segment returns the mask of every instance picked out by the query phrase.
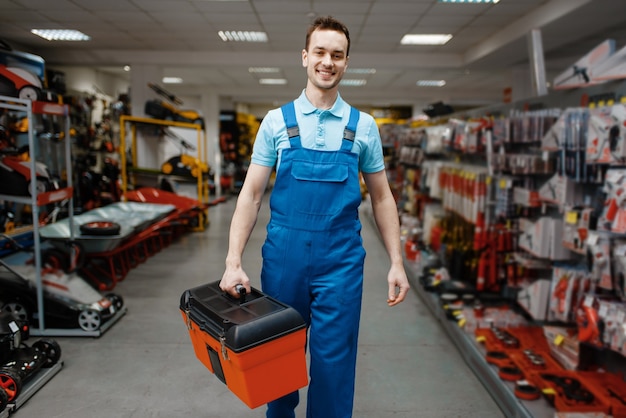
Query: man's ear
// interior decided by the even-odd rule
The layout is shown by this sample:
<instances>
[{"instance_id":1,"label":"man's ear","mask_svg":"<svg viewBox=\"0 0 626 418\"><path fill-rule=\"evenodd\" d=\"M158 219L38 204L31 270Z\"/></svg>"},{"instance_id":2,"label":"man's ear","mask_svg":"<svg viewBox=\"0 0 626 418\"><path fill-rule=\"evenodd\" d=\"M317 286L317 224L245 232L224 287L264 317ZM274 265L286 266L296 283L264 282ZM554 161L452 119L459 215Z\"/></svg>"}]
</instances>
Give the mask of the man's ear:
<instances>
[{"instance_id":1,"label":"man's ear","mask_svg":"<svg viewBox=\"0 0 626 418\"><path fill-rule=\"evenodd\" d=\"M308 59L308 55L306 49L303 49L302 52L302 65L303 67L307 67Z\"/></svg>"}]
</instances>

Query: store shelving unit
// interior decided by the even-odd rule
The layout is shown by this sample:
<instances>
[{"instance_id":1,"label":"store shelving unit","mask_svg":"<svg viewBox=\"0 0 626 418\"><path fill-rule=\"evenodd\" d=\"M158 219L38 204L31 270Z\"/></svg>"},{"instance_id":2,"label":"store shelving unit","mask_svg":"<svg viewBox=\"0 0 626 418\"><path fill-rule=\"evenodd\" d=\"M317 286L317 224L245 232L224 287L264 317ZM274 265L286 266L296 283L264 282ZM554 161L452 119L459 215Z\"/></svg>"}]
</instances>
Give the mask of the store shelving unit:
<instances>
[{"instance_id":1,"label":"store shelving unit","mask_svg":"<svg viewBox=\"0 0 626 418\"><path fill-rule=\"evenodd\" d=\"M576 191L593 192L603 186L594 171L584 175L567 171L567 151L575 150L579 161L585 161L580 143L574 141L575 147L554 150L544 147L542 124L530 125L532 121L551 122L556 126L560 109L582 106L580 97L599 97L608 92L618 98L626 96L626 84L622 81L568 93L556 93L518 103L471 110L457 116L461 119L478 118L487 115L510 115L511 120L522 114L526 119L519 118L522 127L535 126L534 135L523 135L527 129L519 129L520 125L513 125L510 129L517 129L516 134L509 137L516 140L503 139L502 125L494 124L493 131L501 133L497 143L501 150L501 155L493 149L492 137L487 130L486 150L477 153L476 164L489 170L491 190L486 201L486 213L491 221L497 218L534 221L543 216L577 226L567 217L570 213L577 215L572 209L578 201L569 197L552 200L547 199L541 189L558 169L560 174L574 182ZM421 272L413 262L405 259L405 267L413 288L448 335L467 364L488 391L507 417L552 417L558 414L553 406L544 398L532 401L521 400L515 396L514 384L500 378L497 367L487 363L485 348L475 340L474 334L464 329L454 320L449 319L438 294L426 291L421 282ZM508 251L512 264L522 266L527 270L533 270L533 274L528 275L529 282L541 280L547 281L552 279L552 270L556 264L569 264L576 266L585 252L578 246L568 245L552 238L561 236L554 231L546 240L546 245L541 247L541 253L533 245L525 245L517 238L515 252L508 246L498 251ZM511 286L498 296L526 310L526 315L536 321L566 321L561 318L551 318L542 311L545 303L537 302L535 310L521 302L527 298L515 298L516 289ZM613 352L606 348L596 350L594 360L604 369L610 371L623 371L623 353ZM456 147L445 156L450 161L458 159L469 163L474 162L473 156L466 153L455 153ZM528 112L520 113L522 105L531 107L535 101L545 113L533 115ZM429 163L438 163L440 156L434 153L426 156L423 164L416 168L423 169ZM509 161L516 162L502 170L499 156L515 156ZM526 235L533 235L530 228L516 230L508 227L502 231L510 231L518 236L527 231ZM550 166L556 151L559 155L565 164ZM509 216L508 207L523 208L516 216ZM495 188L519 193L515 195L498 195ZM509 179L516 179L518 183L505 186L499 185ZM449 211L457 208L449 208L442 204L442 209ZM584 200L593 200L596 195L591 193L583 193L594 198ZM542 290L536 294L547 295L547 291ZM460 278L460 274L451 274L452 278ZM573 254L561 250L567 247ZM413 192L411 202L417 201ZM448 120L442 120L441 124L448 124ZM473 282L463 276L463 281ZM531 120L530 116L542 116ZM417 187L408 191L422 190ZM605 106L598 101L598 107ZM474 232L479 225L476 221ZM420 213L412 207L414 213Z\"/></svg>"},{"instance_id":2,"label":"store shelving unit","mask_svg":"<svg viewBox=\"0 0 626 418\"><path fill-rule=\"evenodd\" d=\"M141 124L168 127L176 127L195 130L197 133L197 159L200 164L207 164L207 158L205 142L205 135L202 126L198 124L188 123L141 117L122 115L120 118L120 143L121 183L122 201L129 186L129 170L127 166L126 143L126 139L128 132L128 127L130 127L130 145L132 170L139 173L164 175L161 172L153 169L138 167L137 154L137 126ZM209 179L202 173L198 173L194 180L196 184L197 192L197 199L200 203L205 205L209 203ZM208 214L205 212L203 221L202 218L198 224L197 230L203 231L208 221Z\"/></svg>"},{"instance_id":3,"label":"store shelving unit","mask_svg":"<svg viewBox=\"0 0 626 418\"><path fill-rule=\"evenodd\" d=\"M68 178L68 186L62 189L39 194L33 193L28 197L0 195L0 200L11 201L31 205L32 209L33 229L33 241L35 252L35 257L38 313L44 313L43 292L41 273L42 262L41 257L41 243L39 237L39 207L47 204L64 200L69 200L70 210L70 223L73 211L72 200L71 163L69 143L69 122L68 107L51 103L35 102L0 96L0 109L26 113L28 120L28 141L31 160L35 162L35 145L33 128L33 113L63 116L65 120L66 155L66 166ZM4 411L0 413L0 417L8 416L9 412L17 409L58 373L63 366L63 362L59 362L52 367L39 372L25 384L20 395L15 401L10 403ZM30 329L31 335L46 335L44 315L39 314L39 327ZM35 190L36 169L34 164L30 164L31 190Z\"/></svg>"},{"instance_id":4,"label":"store shelving unit","mask_svg":"<svg viewBox=\"0 0 626 418\"><path fill-rule=\"evenodd\" d=\"M496 367L486 363L484 348L477 344L455 321L448 319L437 294L426 292L419 281L419 273L416 263L404 259L404 265L411 287L437 320L456 347L463 359L490 394L502 411L504 416L512 418L553 418L555 413L553 409L544 398L533 401L525 401L519 399L515 396L513 383L503 381L498 375ZM373 216L367 204L361 211L365 217L377 230Z\"/></svg>"},{"instance_id":5,"label":"store shelving unit","mask_svg":"<svg viewBox=\"0 0 626 418\"><path fill-rule=\"evenodd\" d=\"M440 324L456 347L458 351L470 368L485 387L498 405L506 417L535 418L553 418L554 410L544 398L533 401L524 401L517 398L514 394L514 388L513 384L502 380L498 375L496 368L485 361L484 349L475 342L455 321L448 319L441 305L438 296L425 291L419 282L415 265L405 261L405 269L412 287Z\"/></svg>"},{"instance_id":6,"label":"store shelving unit","mask_svg":"<svg viewBox=\"0 0 626 418\"><path fill-rule=\"evenodd\" d=\"M44 205L65 200L69 200L69 214L70 230L73 230L73 206L72 197L73 193L71 163L69 110L67 106L53 103L41 102L34 102L8 97L0 96L0 109L5 109L11 111L25 113L28 121L28 142L31 161L30 167L31 185L31 190L36 190L34 183L37 176L35 164L36 158L36 150L34 134L34 114L56 115L64 118L65 151L67 182L67 187L62 189L38 194L34 193L26 197L7 195L0 195L0 200L11 201L24 204L31 205L34 243L34 254L37 290L38 312L44 312L43 290L41 272L42 263L41 256L41 242L39 238L39 208ZM44 315L39 315L39 328L31 328L31 335L46 335Z\"/></svg>"},{"instance_id":7,"label":"store shelving unit","mask_svg":"<svg viewBox=\"0 0 626 418\"><path fill-rule=\"evenodd\" d=\"M74 236L74 225L73 184L71 150L69 106L61 104L26 100L10 97L0 96L0 108L20 114L25 114L28 121L28 141L31 164L30 163L31 190L36 190L35 183L37 176L35 164L37 157L37 149L35 139L35 115L57 116L63 119L63 128L65 156L65 176L67 180L67 187L42 193L33 193L29 196L0 195L0 201L9 201L32 206L32 224L35 273L35 280L37 296L38 327L31 327L30 332L31 336L100 336L123 316L126 311L125 307L98 330L94 331L86 331L79 328L47 328L45 322L45 309L41 271L42 267L42 245L40 237L40 227L39 223L40 207L57 202L68 201L68 222L70 234L68 239L73 240Z\"/></svg>"}]
</instances>

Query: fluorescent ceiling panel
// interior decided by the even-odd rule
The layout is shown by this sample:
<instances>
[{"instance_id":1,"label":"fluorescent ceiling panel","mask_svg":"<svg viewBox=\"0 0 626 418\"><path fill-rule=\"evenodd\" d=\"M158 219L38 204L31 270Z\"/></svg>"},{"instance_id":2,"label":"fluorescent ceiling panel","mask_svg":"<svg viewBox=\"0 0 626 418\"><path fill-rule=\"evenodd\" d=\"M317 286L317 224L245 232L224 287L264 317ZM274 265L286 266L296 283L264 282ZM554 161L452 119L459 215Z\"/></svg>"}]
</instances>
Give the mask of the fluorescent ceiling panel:
<instances>
[{"instance_id":1,"label":"fluorescent ceiling panel","mask_svg":"<svg viewBox=\"0 0 626 418\"><path fill-rule=\"evenodd\" d=\"M218 34L224 42L267 42L268 38L266 32L254 31L219 31Z\"/></svg>"},{"instance_id":2,"label":"fluorescent ceiling panel","mask_svg":"<svg viewBox=\"0 0 626 418\"><path fill-rule=\"evenodd\" d=\"M445 80L418 80L416 84L419 86L424 87L441 87L445 86L446 82Z\"/></svg>"},{"instance_id":3,"label":"fluorescent ceiling panel","mask_svg":"<svg viewBox=\"0 0 626 418\"><path fill-rule=\"evenodd\" d=\"M45 39L51 41L87 41L91 39L88 35L76 30L64 29L32 29L30 32Z\"/></svg>"},{"instance_id":4,"label":"fluorescent ceiling panel","mask_svg":"<svg viewBox=\"0 0 626 418\"><path fill-rule=\"evenodd\" d=\"M406 45L442 45L448 42L452 38L452 34L407 34L402 37L401 44Z\"/></svg>"},{"instance_id":5,"label":"fluorescent ceiling panel","mask_svg":"<svg viewBox=\"0 0 626 418\"><path fill-rule=\"evenodd\" d=\"M283 85L287 84L287 80L285 79L279 79L263 78L265 79L260 79L259 82L260 84L271 85Z\"/></svg>"},{"instance_id":6,"label":"fluorescent ceiling panel","mask_svg":"<svg viewBox=\"0 0 626 418\"><path fill-rule=\"evenodd\" d=\"M357 74L374 74L376 73L376 69L372 68L348 68L346 71L346 73Z\"/></svg>"},{"instance_id":7,"label":"fluorescent ceiling panel","mask_svg":"<svg viewBox=\"0 0 626 418\"><path fill-rule=\"evenodd\" d=\"M276 67L251 67L247 70L251 73L266 73L264 74L271 73L279 73L280 69Z\"/></svg>"},{"instance_id":8,"label":"fluorescent ceiling panel","mask_svg":"<svg viewBox=\"0 0 626 418\"><path fill-rule=\"evenodd\" d=\"M362 86L366 84L366 80L362 79L343 79L345 80L341 80L340 84L343 86Z\"/></svg>"}]
</instances>

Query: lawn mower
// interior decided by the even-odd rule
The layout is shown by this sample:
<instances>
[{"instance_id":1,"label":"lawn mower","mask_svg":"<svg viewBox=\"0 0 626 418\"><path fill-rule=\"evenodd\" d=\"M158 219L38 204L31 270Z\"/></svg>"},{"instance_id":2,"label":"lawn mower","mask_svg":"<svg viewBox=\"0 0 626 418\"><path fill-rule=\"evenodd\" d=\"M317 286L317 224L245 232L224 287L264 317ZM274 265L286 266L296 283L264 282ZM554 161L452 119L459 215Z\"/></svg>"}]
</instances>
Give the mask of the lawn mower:
<instances>
[{"instance_id":1,"label":"lawn mower","mask_svg":"<svg viewBox=\"0 0 626 418\"><path fill-rule=\"evenodd\" d=\"M14 51L10 45L4 41L0 39L0 94L6 95L32 101L43 100L53 102L58 102L58 94L45 89L45 62L42 57L24 52Z\"/></svg>"},{"instance_id":2,"label":"lawn mower","mask_svg":"<svg viewBox=\"0 0 626 418\"><path fill-rule=\"evenodd\" d=\"M59 362L61 354L61 348L55 339L39 339L29 346L23 341L29 339L29 327L28 323L9 312L3 311L0 314L0 412L4 410L9 403L14 401L19 396L24 384L35 376L41 369L51 367Z\"/></svg>"},{"instance_id":3,"label":"lawn mower","mask_svg":"<svg viewBox=\"0 0 626 418\"><path fill-rule=\"evenodd\" d=\"M148 83L148 87L167 100L165 101L155 99L146 101L144 111L148 115L156 119L169 120L193 124L197 124L201 126L204 131L205 125L204 119L197 111L191 110L182 110L177 107L183 104L182 100L158 85L153 83Z\"/></svg>"},{"instance_id":4,"label":"lawn mower","mask_svg":"<svg viewBox=\"0 0 626 418\"><path fill-rule=\"evenodd\" d=\"M69 329L79 328L88 332L99 331L102 325L124 308L124 302L121 296L113 293L102 295L74 272L82 262L77 260L71 260L54 248L43 249L41 256L43 266L40 273L43 290L44 320L46 327ZM9 264L0 258L0 311L10 312L20 320L35 326L39 324L38 301L35 266L32 259L22 264ZM27 251L27 249L7 235L2 236L17 250ZM80 258L80 251L72 251L76 258Z\"/></svg>"},{"instance_id":5,"label":"lawn mower","mask_svg":"<svg viewBox=\"0 0 626 418\"><path fill-rule=\"evenodd\" d=\"M44 318L46 327L50 328L73 329L81 329L87 332L99 331L102 325L114 316L124 305L122 297L112 293L104 296L94 289L83 279L75 273L67 274L61 270L50 268L44 268L41 273L42 277L44 304ZM35 267L27 265L23 266L10 266L0 260L0 264L4 264L5 270L0 272L0 309L12 313L22 320L26 320L33 325L38 324L37 288L35 284Z\"/></svg>"},{"instance_id":6,"label":"lawn mower","mask_svg":"<svg viewBox=\"0 0 626 418\"><path fill-rule=\"evenodd\" d=\"M33 182L31 182L31 163L28 151L7 149L2 150L0 157L0 194L23 196L31 196L35 193L38 194L58 189L59 185L52 178L46 166L40 162L34 161L36 177L33 190Z\"/></svg>"},{"instance_id":7,"label":"lawn mower","mask_svg":"<svg viewBox=\"0 0 626 418\"><path fill-rule=\"evenodd\" d=\"M177 135L169 129L165 128L163 131L164 136L175 142L176 145L180 146L180 154L176 156L169 158L166 162L162 164L161 169L164 174L177 176L198 178L200 176L209 172L209 166L205 163L201 161L196 157L185 153L186 150L195 151L196 147L191 144L181 137Z\"/></svg>"}]
</instances>

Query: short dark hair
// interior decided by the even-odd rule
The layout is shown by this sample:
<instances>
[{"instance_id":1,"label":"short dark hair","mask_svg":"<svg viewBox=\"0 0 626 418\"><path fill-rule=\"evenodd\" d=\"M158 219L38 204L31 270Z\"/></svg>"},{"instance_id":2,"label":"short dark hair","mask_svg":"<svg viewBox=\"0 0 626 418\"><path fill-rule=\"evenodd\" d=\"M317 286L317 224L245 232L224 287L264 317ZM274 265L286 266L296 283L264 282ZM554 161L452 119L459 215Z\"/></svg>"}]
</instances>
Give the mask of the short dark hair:
<instances>
[{"instance_id":1,"label":"short dark hair","mask_svg":"<svg viewBox=\"0 0 626 418\"><path fill-rule=\"evenodd\" d=\"M350 46L350 40L349 31L346 25L331 16L325 16L321 17L317 17L307 30L305 48L308 51L311 34L316 30L333 30L342 33L346 36L347 40L347 47L346 56L350 55L349 54Z\"/></svg>"}]
</instances>

